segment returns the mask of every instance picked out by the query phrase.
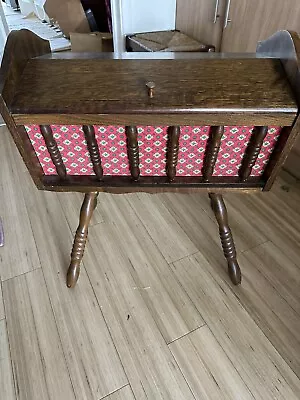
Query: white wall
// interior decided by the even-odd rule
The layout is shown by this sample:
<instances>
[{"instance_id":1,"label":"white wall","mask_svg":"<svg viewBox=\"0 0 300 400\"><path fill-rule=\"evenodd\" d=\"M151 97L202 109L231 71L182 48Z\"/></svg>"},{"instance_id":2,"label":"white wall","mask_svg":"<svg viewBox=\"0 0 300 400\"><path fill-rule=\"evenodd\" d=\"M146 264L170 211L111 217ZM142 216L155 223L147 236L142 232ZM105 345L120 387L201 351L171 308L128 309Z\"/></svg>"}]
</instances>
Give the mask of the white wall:
<instances>
[{"instance_id":1,"label":"white wall","mask_svg":"<svg viewBox=\"0 0 300 400\"><path fill-rule=\"evenodd\" d=\"M125 51L125 35L133 33L175 29L176 4L176 0L111 0L113 24L113 29L115 48L117 52Z\"/></svg>"},{"instance_id":2,"label":"white wall","mask_svg":"<svg viewBox=\"0 0 300 400\"><path fill-rule=\"evenodd\" d=\"M123 31L124 34L129 34L133 33L154 31L175 29L175 22L176 0L122 0L122 9Z\"/></svg>"}]
</instances>

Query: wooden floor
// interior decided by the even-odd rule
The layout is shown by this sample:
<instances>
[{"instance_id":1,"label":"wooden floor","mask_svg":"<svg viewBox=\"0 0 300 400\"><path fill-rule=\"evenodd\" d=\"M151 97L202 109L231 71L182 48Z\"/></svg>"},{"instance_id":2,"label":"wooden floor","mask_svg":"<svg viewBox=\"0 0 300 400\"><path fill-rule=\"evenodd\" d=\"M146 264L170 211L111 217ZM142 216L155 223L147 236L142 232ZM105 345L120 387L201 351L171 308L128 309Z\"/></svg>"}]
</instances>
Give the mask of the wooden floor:
<instances>
[{"instance_id":1,"label":"wooden floor","mask_svg":"<svg viewBox=\"0 0 300 400\"><path fill-rule=\"evenodd\" d=\"M229 282L218 236L217 226L206 195L161 194L99 195L98 207L93 218L83 267L77 287L73 291L65 287L65 277L74 232L83 195L37 192L5 129L0 129L0 213L5 229L5 246L0 249L1 296L0 309L0 400L22 399L31 400L77 400L212 399L277 399L292 400L300 397L300 184L282 174L271 193L246 195L232 194L225 196L243 275L242 285L236 288Z\"/></svg>"}]
</instances>

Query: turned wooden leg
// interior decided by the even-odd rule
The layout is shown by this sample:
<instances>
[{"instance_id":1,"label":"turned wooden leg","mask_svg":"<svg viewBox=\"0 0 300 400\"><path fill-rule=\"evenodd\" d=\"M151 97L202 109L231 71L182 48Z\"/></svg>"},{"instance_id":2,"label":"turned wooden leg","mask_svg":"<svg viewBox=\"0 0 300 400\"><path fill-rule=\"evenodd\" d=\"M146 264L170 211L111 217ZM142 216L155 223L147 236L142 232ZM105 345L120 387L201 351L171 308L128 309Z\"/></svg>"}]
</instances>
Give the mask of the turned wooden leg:
<instances>
[{"instance_id":1,"label":"turned wooden leg","mask_svg":"<svg viewBox=\"0 0 300 400\"><path fill-rule=\"evenodd\" d=\"M228 272L232 282L236 285L241 284L241 272L236 257L236 252L233 237L228 223L228 219L227 210L223 198L221 194L210 193L209 196L211 200L211 205L217 220L219 227L219 232L223 249L223 251L228 263Z\"/></svg>"},{"instance_id":2,"label":"turned wooden leg","mask_svg":"<svg viewBox=\"0 0 300 400\"><path fill-rule=\"evenodd\" d=\"M86 193L80 212L79 225L76 232L75 236L72 250L71 255L71 262L68 270L67 277L67 285L69 288L74 287L78 279L80 271L80 264L83 256L87 238L88 232L88 228L90 220L92 216L93 212L97 205L97 200L98 192L92 192L90 193Z\"/></svg>"}]
</instances>

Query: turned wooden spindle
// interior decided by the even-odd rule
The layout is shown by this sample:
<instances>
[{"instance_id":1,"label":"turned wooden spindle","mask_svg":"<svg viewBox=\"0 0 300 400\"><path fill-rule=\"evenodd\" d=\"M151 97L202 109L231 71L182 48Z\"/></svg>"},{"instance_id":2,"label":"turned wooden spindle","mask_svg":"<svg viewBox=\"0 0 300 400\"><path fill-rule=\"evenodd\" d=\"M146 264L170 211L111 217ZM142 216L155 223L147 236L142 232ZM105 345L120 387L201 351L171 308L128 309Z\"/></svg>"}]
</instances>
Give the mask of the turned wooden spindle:
<instances>
[{"instance_id":1,"label":"turned wooden spindle","mask_svg":"<svg viewBox=\"0 0 300 400\"><path fill-rule=\"evenodd\" d=\"M214 193L210 193L209 196L211 200L211 206L213 210L217 220L219 227L219 232L223 250L224 256L226 257L228 265L228 272L232 282L236 285L241 283L241 273L240 268L238 264L236 256L236 252L233 238L228 222L228 216L227 211L222 195Z\"/></svg>"},{"instance_id":2,"label":"turned wooden spindle","mask_svg":"<svg viewBox=\"0 0 300 400\"><path fill-rule=\"evenodd\" d=\"M134 126L126 126L125 130L126 134L127 142L127 151L129 163L130 172L133 179L133 180L137 181L139 178L140 173L139 164L139 156L138 137L137 128Z\"/></svg>"},{"instance_id":3,"label":"turned wooden spindle","mask_svg":"<svg viewBox=\"0 0 300 400\"><path fill-rule=\"evenodd\" d=\"M222 137L224 132L224 126L212 126L210 136L207 143L205 154L202 171L203 177L205 182L209 181L213 174L214 169L218 156L220 146Z\"/></svg>"},{"instance_id":4,"label":"turned wooden spindle","mask_svg":"<svg viewBox=\"0 0 300 400\"><path fill-rule=\"evenodd\" d=\"M45 141L46 146L48 150L53 163L60 178L65 179L66 177L66 168L63 162L63 160L61 154L59 150L56 142L53 136L52 130L50 126L51 125L40 125L40 129L41 133L42 134Z\"/></svg>"},{"instance_id":5,"label":"turned wooden spindle","mask_svg":"<svg viewBox=\"0 0 300 400\"><path fill-rule=\"evenodd\" d=\"M169 181L173 181L176 175L176 170L178 159L179 148L180 126L171 126L168 130L168 134L167 155L167 162L166 171Z\"/></svg>"},{"instance_id":6,"label":"turned wooden spindle","mask_svg":"<svg viewBox=\"0 0 300 400\"><path fill-rule=\"evenodd\" d=\"M268 126L262 126L260 127L255 127L253 132L248 146L245 153L239 172L239 176L242 181L246 181L251 174L252 169L257 159L261 149L264 140L267 134L268 130Z\"/></svg>"},{"instance_id":7,"label":"turned wooden spindle","mask_svg":"<svg viewBox=\"0 0 300 400\"><path fill-rule=\"evenodd\" d=\"M91 125L83 125L83 130L87 144L87 146L92 163L94 172L98 179L101 180L103 176L103 169L101 163L101 158L98 145L96 140L94 127Z\"/></svg>"},{"instance_id":8,"label":"turned wooden spindle","mask_svg":"<svg viewBox=\"0 0 300 400\"><path fill-rule=\"evenodd\" d=\"M72 250L71 255L71 262L68 270L67 277L67 285L69 288L74 287L78 279L80 271L80 265L84 252L88 234L88 228L93 212L97 205L97 200L98 192L85 193L85 197L80 211L79 225L76 232L75 236Z\"/></svg>"}]
</instances>

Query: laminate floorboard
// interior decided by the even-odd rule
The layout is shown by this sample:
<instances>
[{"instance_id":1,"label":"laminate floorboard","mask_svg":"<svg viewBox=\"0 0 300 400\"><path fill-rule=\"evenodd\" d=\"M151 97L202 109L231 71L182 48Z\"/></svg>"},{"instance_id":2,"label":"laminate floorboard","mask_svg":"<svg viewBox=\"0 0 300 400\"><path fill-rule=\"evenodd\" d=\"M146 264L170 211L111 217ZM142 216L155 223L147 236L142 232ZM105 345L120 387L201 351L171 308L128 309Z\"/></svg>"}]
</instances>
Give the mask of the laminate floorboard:
<instances>
[{"instance_id":1,"label":"laminate floorboard","mask_svg":"<svg viewBox=\"0 0 300 400\"><path fill-rule=\"evenodd\" d=\"M13 382L10 353L6 327L6 322L3 318L0 322L0 382L1 398L8 400L16 400L16 397Z\"/></svg>"},{"instance_id":2,"label":"laminate floorboard","mask_svg":"<svg viewBox=\"0 0 300 400\"><path fill-rule=\"evenodd\" d=\"M3 282L3 293L7 318L8 334L10 345L14 376L14 380L18 399L27 400L60 398L70 400L75 398L64 357L49 299L42 271L39 269Z\"/></svg>"},{"instance_id":3,"label":"laminate floorboard","mask_svg":"<svg viewBox=\"0 0 300 400\"><path fill-rule=\"evenodd\" d=\"M1 321L4 317L5 318L4 308L3 301L2 290L2 286L0 282L0 319Z\"/></svg>"},{"instance_id":4,"label":"laminate floorboard","mask_svg":"<svg viewBox=\"0 0 300 400\"><path fill-rule=\"evenodd\" d=\"M17 167L20 157L6 129L2 127L0 130L0 158L1 162L0 175L0 215L3 223L5 242L4 246L0 248L0 276L2 281L27 272L39 267L39 260L37 251L31 228L30 221L27 211L22 189L22 175L28 173L24 170L20 171Z\"/></svg>"},{"instance_id":5,"label":"laminate floorboard","mask_svg":"<svg viewBox=\"0 0 300 400\"><path fill-rule=\"evenodd\" d=\"M158 399L187 400L218 399L300 400L300 347L298 335L300 324L300 183L283 172L270 193L246 194L231 193L224 196L243 274L242 286L234 287L229 280L216 224L207 196L199 194L167 194L149 195L144 193L125 195L100 194L97 209L93 217L79 281L75 289L67 289L65 282L74 232L77 227L82 194L39 192L35 187L6 129L0 127L0 213L5 228L5 245L0 250L0 273L4 304L0 303L0 398L4 400L72 400L154 400Z\"/></svg>"}]
</instances>

